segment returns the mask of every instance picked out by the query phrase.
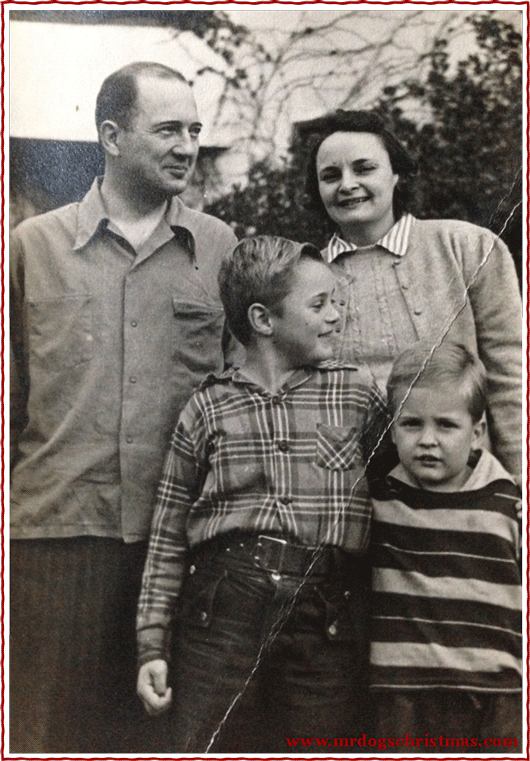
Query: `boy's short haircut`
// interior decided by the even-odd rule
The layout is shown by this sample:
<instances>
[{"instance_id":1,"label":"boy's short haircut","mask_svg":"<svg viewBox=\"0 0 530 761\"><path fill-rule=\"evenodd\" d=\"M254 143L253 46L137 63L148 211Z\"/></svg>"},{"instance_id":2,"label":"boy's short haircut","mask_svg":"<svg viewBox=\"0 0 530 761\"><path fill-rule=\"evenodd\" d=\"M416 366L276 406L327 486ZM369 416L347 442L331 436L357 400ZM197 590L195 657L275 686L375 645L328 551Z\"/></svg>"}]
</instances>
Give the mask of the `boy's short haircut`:
<instances>
[{"instance_id":1,"label":"boy's short haircut","mask_svg":"<svg viewBox=\"0 0 530 761\"><path fill-rule=\"evenodd\" d=\"M404 397L399 393L404 388L408 390L414 387L442 387L455 384L463 388L467 396L468 410L474 423L480 420L486 408L486 391L487 377L485 368L481 360L461 344L446 342L436 347L419 342L400 354L395 361L387 383L388 405L393 418L399 411L399 406Z\"/></svg>"},{"instance_id":2,"label":"boy's short haircut","mask_svg":"<svg viewBox=\"0 0 530 761\"><path fill-rule=\"evenodd\" d=\"M248 319L248 309L252 304L259 303L273 311L279 312L279 305L292 289L294 270L301 258L307 257L325 264L320 252L311 244L295 242L278 236L255 236L242 239L228 258L221 266L218 278L221 299L224 307L228 324L233 335L244 345L248 345L252 335L252 329Z\"/></svg>"}]
</instances>

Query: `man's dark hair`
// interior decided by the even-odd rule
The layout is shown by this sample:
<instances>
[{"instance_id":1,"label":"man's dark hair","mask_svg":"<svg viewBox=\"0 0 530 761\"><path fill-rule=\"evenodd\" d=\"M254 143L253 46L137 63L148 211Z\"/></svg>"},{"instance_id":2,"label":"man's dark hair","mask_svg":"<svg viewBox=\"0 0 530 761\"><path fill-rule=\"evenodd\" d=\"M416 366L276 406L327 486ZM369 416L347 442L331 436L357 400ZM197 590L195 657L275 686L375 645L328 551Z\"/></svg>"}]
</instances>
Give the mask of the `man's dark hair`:
<instances>
[{"instance_id":1,"label":"man's dark hair","mask_svg":"<svg viewBox=\"0 0 530 761\"><path fill-rule=\"evenodd\" d=\"M95 120L98 133L102 123L107 120L113 121L126 130L130 125L134 115L137 98L137 77L144 75L166 79L174 79L189 84L181 73L162 64L151 62L136 62L127 65L108 76L104 81L98 94L96 102Z\"/></svg>"},{"instance_id":2,"label":"man's dark hair","mask_svg":"<svg viewBox=\"0 0 530 761\"><path fill-rule=\"evenodd\" d=\"M306 168L305 187L308 209L321 215L327 219L327 214L320 196L316 166L316 159L319 148L326 138L337 132L356 132L369 133L379 136L388 154L393 173L400 176L393 195L393 211L396 221L409 209L412 196L412 183L417 171L417 163L388 128L381 116L373 111L348 111L339 109L331 113L303 125L303 135L312 145Z\"/></svg>"}]
</instances>

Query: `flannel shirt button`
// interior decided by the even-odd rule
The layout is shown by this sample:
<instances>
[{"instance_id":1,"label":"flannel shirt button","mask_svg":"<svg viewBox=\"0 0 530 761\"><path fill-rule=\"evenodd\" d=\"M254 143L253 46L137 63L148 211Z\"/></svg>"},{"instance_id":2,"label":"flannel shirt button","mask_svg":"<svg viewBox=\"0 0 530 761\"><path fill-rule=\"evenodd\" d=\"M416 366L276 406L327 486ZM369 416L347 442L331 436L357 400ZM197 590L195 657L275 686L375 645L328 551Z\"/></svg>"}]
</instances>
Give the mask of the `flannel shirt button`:
<instances>
[{"instance_id":1,"label":"flannel shirt button","mask_svg":"<svg viewBox=\"0 0 530 761\"><path fill-rule=\"evenodd\" d=\"M283 440L278 443L278 448L283 452L287 452L289 449L289 445L287 441L286 441Z\"/></svg>"},{"instance_id":2,"label":"flannel shirt button","mask_svg":"<svg viewBox=\"0 0 530 761\"><path fill-rule=\"evenodd\" d=\"M197 568L193 565L191 565L189 569L190 576L191 575L193 575L195 573L196 569Z\"/></svg>"},{"instance_id":3,"label":"flannel shirt button","mask_svg":"<svg viewBox=\"0 0 530 761\"><path fill-rule=\"evenodd\" d=\"M206 621L208 617L208 615L206 611L201 611L200 616L200 617L202 621Z\"/></svg>"},{"instance_id":4,"label":"flannel shirt button","mask_svg":"<svg viewBox=\"0 0 530 761\"><path fill-rule=\"evenodd\" d=\"M281 579L281 575L277 571L273 571L271 575L272 580L276 582L280 580Z\"/></svg>"},{"instance_id":5,"label":"flannel shirt button","mask_svg":"<svg viewBox=\"0 0 530 761\"><path fill-rule=\"evenodd\" d=\"M287 505L291 504L292 500L291 498L287 497L283 497L279 500L281 504Z\"/></svg>"},{"instance_id":6,"label":"flannel shirt button","mask_svg":"<svg viewBox=\"0 0 530 761\"><path fill-rule=\"evenodd\" d=\"M281 399L279 396L276 396L272 397L272 402L274 405L278 405L281 404Z\"/></svg>"},{"instance_id":7,"label":"flannel shirt button","mask_svg":"<svg viewBox=\"0 0 530 761\"><path fill-rule=\"evenodd\" d=\"M338 632L337 625L336 627L336 622L333 622L328 628L328 632L330 636L336 636Z\"/></svg>"}]
</instances>

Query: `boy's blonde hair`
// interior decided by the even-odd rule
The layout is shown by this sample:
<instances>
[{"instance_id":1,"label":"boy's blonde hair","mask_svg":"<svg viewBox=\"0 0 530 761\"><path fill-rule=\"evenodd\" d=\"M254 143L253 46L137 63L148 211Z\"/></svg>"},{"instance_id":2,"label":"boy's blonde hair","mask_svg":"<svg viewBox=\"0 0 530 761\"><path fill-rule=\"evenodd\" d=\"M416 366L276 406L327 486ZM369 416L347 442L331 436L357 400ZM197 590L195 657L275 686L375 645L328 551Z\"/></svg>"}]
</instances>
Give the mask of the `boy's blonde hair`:
<instances>
[{"instance_id":1,"label":"boy's blonde hair","mask_svg":"<svg viewBox=\"0 0 530 761\"><path fill-rule=\"evenodd\" d=\"M306 257L325 264L318 249L310 244L296 242L277 236L255 236L242 239L228 258L222 263L218 278L221 299L224 307L228 324L233 335L244 345L248 345L252 335L252 329L248 319L248 308L256 302L279 313L279 305L292 289L294 270L300 259Z\"/></svg>"},{"instance_id":2,"label":"boy's blonde hair","mask_svg":"<svg viewBox=\"0 0 530 761\"><path fill-rule=\"evenodd\" d=\"M486 390L487 378L484 366L480 359L461 344L446 342L436 347L419 342L400 354L395 361L387 383L388 404L393 418L399 411L399 405L403 399L402 389L408 390L414 387L441 387L455 384L463 388L467 398L467 407L474 423L480 420L486 408Z\"/></svg>"}]
</instances>

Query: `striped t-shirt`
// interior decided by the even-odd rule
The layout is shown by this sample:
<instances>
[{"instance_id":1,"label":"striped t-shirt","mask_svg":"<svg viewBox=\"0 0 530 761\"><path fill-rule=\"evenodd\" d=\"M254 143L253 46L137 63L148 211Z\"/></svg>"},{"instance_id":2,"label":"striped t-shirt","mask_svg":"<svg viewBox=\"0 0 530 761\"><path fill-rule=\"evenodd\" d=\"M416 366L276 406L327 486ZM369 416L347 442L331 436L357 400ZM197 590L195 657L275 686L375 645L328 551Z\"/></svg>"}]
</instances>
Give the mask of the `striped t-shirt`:
<instances>
[{"instance_id":1,"label":"striped t-shirt","mask_svg":"<svg viewBox=\"0 0 530 761\"><path fill-rule=\"evenodd\" d=\"M456 493L425 491L412 486L401 465L395 469L374 499L373 548L373 617L371 651L371 689L467 689L486 692L515 692L521 690L521 581L518 563L520 533L515 506L518 498L517 489L511 478L490 453L484 451L463 489Z\"/></svg>"}]
</instances>

